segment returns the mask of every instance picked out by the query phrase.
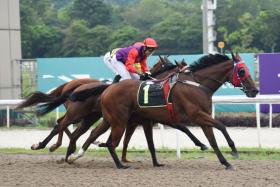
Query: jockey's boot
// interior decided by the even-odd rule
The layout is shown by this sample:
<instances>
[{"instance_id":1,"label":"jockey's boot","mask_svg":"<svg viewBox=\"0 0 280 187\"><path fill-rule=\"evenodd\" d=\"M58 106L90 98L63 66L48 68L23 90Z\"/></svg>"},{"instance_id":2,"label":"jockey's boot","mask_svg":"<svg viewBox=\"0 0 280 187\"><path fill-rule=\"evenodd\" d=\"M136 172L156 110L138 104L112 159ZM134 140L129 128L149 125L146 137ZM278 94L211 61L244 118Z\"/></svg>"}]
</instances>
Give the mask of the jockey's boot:
<instances>
[{"instance_id":1,"label":"jockey's boot","mask_svg":"<svg viewBox=\"0 0 280 187\"><path fill-rule=\"evenodd\" d=\"M116 75L114 78L113 82L112 83L112 84L115 83L119 82L121 78L121 76L120 75Z\"/></svg>"}]
</instances>

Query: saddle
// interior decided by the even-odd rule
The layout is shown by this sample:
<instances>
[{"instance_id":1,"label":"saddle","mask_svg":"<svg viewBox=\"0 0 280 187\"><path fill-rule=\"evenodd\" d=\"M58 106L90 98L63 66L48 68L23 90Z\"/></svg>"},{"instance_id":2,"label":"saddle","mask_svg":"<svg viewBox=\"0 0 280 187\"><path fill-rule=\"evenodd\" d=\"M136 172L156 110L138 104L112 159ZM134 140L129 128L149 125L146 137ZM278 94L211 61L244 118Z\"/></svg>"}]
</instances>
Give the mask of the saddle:
<instances>
[{"instance_id":1,"label":"saddle","mask_svg":"<svg viewBox=\"0 0 280 187\"><path fill-rule=\"evenodd\" d=\"M141 82L141 83L138 89L138 95L137 97L138 101L138 105L140 108L157 107L163 107L167 106L168 103L172 103L172 98L170 97L170 93L172 89L176 82L177 76L178 75L172 74L170 76L162 80L150 80Z\"/></svg>"}]
</instances>

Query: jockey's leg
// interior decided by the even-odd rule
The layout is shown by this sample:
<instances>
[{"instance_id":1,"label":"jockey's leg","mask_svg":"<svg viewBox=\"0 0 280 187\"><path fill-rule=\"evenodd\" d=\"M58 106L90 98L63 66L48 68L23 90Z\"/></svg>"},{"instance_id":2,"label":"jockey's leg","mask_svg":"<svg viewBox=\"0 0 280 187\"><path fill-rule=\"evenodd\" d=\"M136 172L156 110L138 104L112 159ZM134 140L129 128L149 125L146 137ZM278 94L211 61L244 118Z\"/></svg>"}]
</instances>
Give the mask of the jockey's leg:
<instances>
[{"instance_id":1,"label":"jockey's leg","mask_svg":"<svg viewBox=\"0 0 280 187\"><path fill-rule=\"evenodd\" d=\"M118 73L114 67L113 65L113 61L112 63L113 59L111 57L110 52L109 52L107 53L106 53L103 59L104 62L107 67L116 74L118 74Z\"/></svg>"},{"instance_id":2,"label":"jockey's leg","mask_svg":"<svg viewBox=\"0 0 280 187\"><path fill-rule=\"evenodd\" d=\"M134 73L130 73L131 78L134 79L139 80L140 78L140 76L138 74Z\"/></svg>"},{"instance_id":3,"label":"jockey's leg","mask_svg":"<svg viewBox=\"0 0 280 187\"><path fill-rule=\"evenodd\" d=\"M120 81L119 80L121 79L121 77L114 66L113 63L115 63L114 58L113 59L110 53L111 52L109 52L107 53L106 53L103 60L106 66L113 71L116 75L114 78L112 83L116 83Z\"/></svg>"},{"instance_id":4,"label":"jockey's leg","mask_svg":"<svg viewBox=\"0 0 280 187\"><path fill-rule=\"evenodd\" d=\"M127 70L125 66L122 62L115 60L117 59L112 59L112 65L116 71L118 75L119 74L120 75L122 79L121 80L129 79L133 79L132 78L130 74Z\"/></svg>"}]
</instances>

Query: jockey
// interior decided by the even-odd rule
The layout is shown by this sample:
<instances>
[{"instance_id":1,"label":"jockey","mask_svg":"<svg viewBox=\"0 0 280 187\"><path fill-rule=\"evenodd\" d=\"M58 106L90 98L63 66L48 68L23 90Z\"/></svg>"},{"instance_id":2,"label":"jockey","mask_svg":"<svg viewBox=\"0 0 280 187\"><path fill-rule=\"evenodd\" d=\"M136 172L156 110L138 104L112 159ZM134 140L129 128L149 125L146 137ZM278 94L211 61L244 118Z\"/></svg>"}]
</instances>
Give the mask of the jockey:
<instances>
[{"instance_id":1,"label":"jockey","mask_svg":"<svg viewBox=\"0 0 280 187\"><path fill-rule=\"evenodd\" d=\"M147 79L150 74L147 64L147 57L151 55L158 46L155 40L151 38L147 38L142 42L137 42L133 45L125 48L119 48L115 49L110 52L106 53L104 57L104 62L116 75L113 81L113 83L119 81L122 77L122 80L129 79L138 79L144 80L142 79ZM137 70L134 65L136 64L139 63L141 67L141 73L137 72Z\"/></svg>"}]
</instances>

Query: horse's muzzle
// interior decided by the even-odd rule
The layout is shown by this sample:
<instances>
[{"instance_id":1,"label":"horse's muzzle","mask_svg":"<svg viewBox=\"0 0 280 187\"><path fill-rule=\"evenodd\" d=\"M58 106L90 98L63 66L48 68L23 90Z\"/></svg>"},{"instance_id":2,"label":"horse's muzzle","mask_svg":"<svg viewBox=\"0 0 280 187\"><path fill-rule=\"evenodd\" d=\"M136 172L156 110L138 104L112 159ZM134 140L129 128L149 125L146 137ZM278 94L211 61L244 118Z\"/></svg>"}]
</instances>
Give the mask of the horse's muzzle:
<instances>
[{"instance_id":1,"label":"horse's muzzle","mask_svg":"<svg viewBox=\"0 0 280 187\"><path fill-rule=\"evenodd\" d=\"M254 89L250 90L246 90L245 92L247 97L253 98L257 96L256 95L260 92L259 91L258 89Z\"/></svg>"}]
</instances>

